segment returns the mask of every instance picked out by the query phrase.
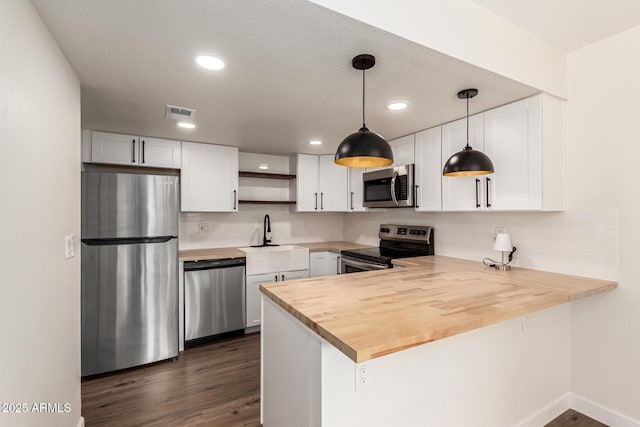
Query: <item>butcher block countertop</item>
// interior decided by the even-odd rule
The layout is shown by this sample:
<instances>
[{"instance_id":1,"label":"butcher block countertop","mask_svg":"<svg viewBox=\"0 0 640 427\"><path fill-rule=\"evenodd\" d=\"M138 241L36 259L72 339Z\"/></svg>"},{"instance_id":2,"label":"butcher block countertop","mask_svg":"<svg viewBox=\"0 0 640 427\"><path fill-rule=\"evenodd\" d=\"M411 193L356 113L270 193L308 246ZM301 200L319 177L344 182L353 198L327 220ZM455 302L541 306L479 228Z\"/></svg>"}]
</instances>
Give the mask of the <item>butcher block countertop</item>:
<instances>
[{"instance_id":1,"label":"butcher block countertop","mask_svg":"<svg viewBox=\"0 0 640 427\"><path fill-rule=\"evenodd\" d=\"M246 253L240 250L239 247L230 247L226 248L215 248L203 249L179 250L179 261L193 261L211 259L220 259L245 257ZM329 251L339 253L343 250L347 250L371 247L366 245L340 241L334 241L330 242L306 243L294 243L293 245L309 248L309 252L316 252Z\"/></svg>"},{"instance_id":2,"label":"butcher block countertop","mask_svg":"<svg viewBox=\"0 0 640 427\"><path fill-rule=\"evenodd\" d=\"M615 288L617 282L573 276L514 267L511 271L498 271L479 262L440 256L426 256L393 262L406 268L373 271L260 285L264 294L308 327L356 362L361 362L520 316Z\"/></svg>"}]
</instances>

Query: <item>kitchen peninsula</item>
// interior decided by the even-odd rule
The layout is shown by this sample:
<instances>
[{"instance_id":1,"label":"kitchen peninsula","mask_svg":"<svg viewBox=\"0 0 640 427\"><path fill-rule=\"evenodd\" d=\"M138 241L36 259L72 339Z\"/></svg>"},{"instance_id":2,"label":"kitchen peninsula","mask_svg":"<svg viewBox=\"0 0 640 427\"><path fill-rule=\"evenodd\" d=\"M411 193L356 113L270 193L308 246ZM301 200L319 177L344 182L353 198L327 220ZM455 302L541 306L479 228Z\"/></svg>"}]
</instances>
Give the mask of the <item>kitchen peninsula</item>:
<instances>
[{"instance_id":1,"label":"kitchen peninsula","mask_svg":"<svg viewBox=\"0 0 640 427\"><path fill-rule=\"evenodd\" d=\"M553 408L553 402L569 391L569 302L616 288L615 282L516 268L510 271L496 271L477 262L439 256L431 256L394 261L405 268L263 285L262 362L262 422L265 427L310 426L493 426L521 425L543 407Z\"/></svg>"}]
</instances>

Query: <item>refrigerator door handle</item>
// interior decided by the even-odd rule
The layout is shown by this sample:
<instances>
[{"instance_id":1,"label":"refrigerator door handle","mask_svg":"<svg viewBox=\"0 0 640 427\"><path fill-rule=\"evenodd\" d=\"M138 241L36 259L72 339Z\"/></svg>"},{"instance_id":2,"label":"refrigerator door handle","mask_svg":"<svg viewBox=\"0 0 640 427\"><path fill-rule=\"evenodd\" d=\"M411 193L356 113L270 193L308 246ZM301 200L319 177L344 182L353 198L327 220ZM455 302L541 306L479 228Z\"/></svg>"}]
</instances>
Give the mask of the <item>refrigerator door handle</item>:
<instances>
[{"instance_id":1,"label":"refrigerator door handle","mask_svg":"<svg viewBox=\"0 0 640 427\"><path fill-rule=\"evenodd\" d=\"M91 239L81 239L81 242L89 246L123 245L132 244L142 244L165 243L172 239L177 238L174 236L162 236L158 237L136 238L113 238Z\"/></svg>"}]
</instances>

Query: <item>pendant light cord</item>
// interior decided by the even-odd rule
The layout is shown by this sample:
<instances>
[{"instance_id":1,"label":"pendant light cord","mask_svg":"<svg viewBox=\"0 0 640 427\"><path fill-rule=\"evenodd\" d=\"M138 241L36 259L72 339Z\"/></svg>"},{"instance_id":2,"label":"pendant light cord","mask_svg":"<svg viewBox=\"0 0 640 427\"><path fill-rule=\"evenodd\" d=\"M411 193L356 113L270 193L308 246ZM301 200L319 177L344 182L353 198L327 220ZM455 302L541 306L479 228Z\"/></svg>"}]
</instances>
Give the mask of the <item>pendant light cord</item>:
<instances>
[{"instance_id":1,"label":"pendant light cord","mask_svg":"<svg viewBox=\"0 0 640 427\"><path fill-rule=\"evenodd\" d=\"M364 69L362 70L363 76L363 87L362 106L363 128L366 128L365 119L365 93L366 95L365 88L365 71Z\"/></svg>"},{"instance_id":2,"label":"pendant light cord","mask_svg":"<svg viewBox=\"0 0 640 427\"><path fill-rule=\"evenodd\" d=\"M468 93L466 97L467 105L467 112L466 110L467 115L466 122L467 139L466 144L466 149L469 149L469 95Z\"/></svg>"}]
</instances>

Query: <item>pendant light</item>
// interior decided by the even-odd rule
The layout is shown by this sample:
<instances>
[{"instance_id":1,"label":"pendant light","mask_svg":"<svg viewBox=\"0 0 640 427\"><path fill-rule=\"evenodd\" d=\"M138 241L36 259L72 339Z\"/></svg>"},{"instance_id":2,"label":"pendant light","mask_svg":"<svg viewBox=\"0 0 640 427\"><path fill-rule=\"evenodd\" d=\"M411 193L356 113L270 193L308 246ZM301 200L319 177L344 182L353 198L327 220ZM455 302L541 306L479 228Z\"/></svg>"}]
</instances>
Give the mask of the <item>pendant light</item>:
<instances>
[{"instance_id":1,"label":"pendant light","mask_svg":"<svg viewBox=\"0 0 640 427\"><path fill-rule=\"evenodd\" d=\"M466 89L461 91L457 94L458 98L467 100L467 113L466 117L467 121L467 143L463 150L452 155L445 164L443 170L443 176L449 176L453 177L482 175L494 173L494 166L490 158L485 154L472 148L469 144L469 99L475 97L478 93L478 89Z\"/></svg>"},{"instance_id":2,"label":"pendant light","mask_svg":"<svg viewBox=\"0 0 640 427\"><path fill-rule=\"evenodd\" d=\"M391 165L393 162L393 154L390 146L386 140L375 132L371 132L366 126L365 121L365 70L372 68L375 64L375 56L368 54L362 54L353 58L352 63L353 69L362 70L363 86L363 93L362 102L363 124L359 131L352 134L346 137L339 146L335 155L335 163L339 165L357 168L378 167Z\"/></svg>"}]
</instances>

